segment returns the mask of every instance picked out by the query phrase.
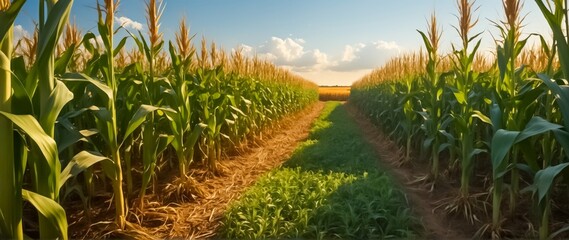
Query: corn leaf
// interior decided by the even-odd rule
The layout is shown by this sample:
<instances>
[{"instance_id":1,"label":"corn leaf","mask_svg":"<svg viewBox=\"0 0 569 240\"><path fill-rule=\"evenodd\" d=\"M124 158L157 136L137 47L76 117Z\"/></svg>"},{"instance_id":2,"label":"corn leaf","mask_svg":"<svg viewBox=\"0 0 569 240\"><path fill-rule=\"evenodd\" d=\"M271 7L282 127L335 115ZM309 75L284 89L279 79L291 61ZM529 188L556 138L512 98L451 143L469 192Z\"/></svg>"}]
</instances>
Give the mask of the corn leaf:
<instances>
[{"instance_id":1,"label":"corn leaf","mask_svg":"<svg viewBox=\"0 0 569 240\"><path fill-rule=\"evenodd\" d=\"M55 164L59 164L57 148L56 142L48 135L44 131L38 122L33 116L29 115L16 115L4 112L0 112L0 115L2 115L10 120L19 128L24 132L36 143L43 155L51 169L56 169Z\"/></svg>"},{"instance_id":2,"label":"corn leaf","mask_svg":"<svg viewBox=\"0 0 569 240\"><path fill-rule=\"evenodd\" d=\"M64 52L55 62L54 69L54 73L59 75L65 73L70 62L75 52L75 44L73 44L68 48L64 51Z\"/></svg>"},{"instance_id":3,"label":"corn leaf","mask_svg":"<svg viewBox=\"0 0 569 240\"><path fill-rule=\"evenodd\" d=\"M27 0L14 0L13 2L12 0L10 7L5 11L0 11L0 22L3 24L0 24L0 42L4 39L8 32L10 28L12 28L14 22L18 14L26 1Z\"/></svg>"},{"instance_id":4,"label":"corn leaf","mask_svg":"<svg viewBox=\"0 0 569 240\"><path fill-rule=\"evenodd\" d=\"M533 185L538 194L538 203L540 204L545 197L550 191L552 186L555 179L569 164L569 163L564 163L557 165L548 167L537 172L535 176Z\"/></svg>"},{"instance_id":5,"label":"corn leaf","mask_svg":"<svg viewBox=\"0 0 569 240\"><path fill-rule=\"evenodd\" d=\"M516 131L510 131L502 129L499 129L494 135L492 139L491 148L492 149L491 154L492 166L494 179L501 177L499 176L506 168L506 163L505 159L510 150L515 143L516 139L520 133Z\"/></svg>"},{"instance_id":6,"label":"corn leaf","mask_svg":"<svg viewBox=\"0 0 569 240\"><path fill-rule=\"evenodd\" d=\"M89 83L96 87L96 88L101 96L103 96L108 100L112 100L113 98L113 90L108 86L99 81L92 78L85 74L81 73L67 73L62 76L62 81L69 82L82 82Z\"/></svg>"},{"instance_id":7,"label":"corn leaf","mask_svg":"<svg viewBox=\"0 0 569 240\"><path fill-rule=\"evenodd\" d=\"M562 126L557 124L551 123L544 119L540 117L533 117L528 123L524 129L519 135L516 139L516 143L523 141L528 138L553 130L562 128Z\"/></svg>"},{"instance_id":8,"label":"corn leaf","mask_svg":"<svg viewBox=\"0 0 569 240\"><path fill-rule=\"evenodd\" d=\"M49 97L48 102L42 103L42 109L50 109L49 114L42 115L39 120L42 126L53 126L59 114L65 105L66 104L73 99L73 93L60 81L56 81L56 85Z\"/></svg>"},{"instance_id":9,"label":"corn leaf","mask_svg":"<svg viewBox=\"0 0 569 240\"><path fill-rule=\"evenodd\" d=\"M25 200L29 202L37 209L39 213L47 219L59 233L61 239L66 240L68 237L67 225L67 221L65 211L58 203L53 200L36 193L23 189L22 192L22 196Z\"/></svg>"},{"instance_id":10,"label":"corn leaf","mask_svg":"<svg viewBox=\"0 0 569 240\"><path fill-rule=\"evenodd\" d=\"M60 175L60 179L58 189L62 189L61 188L67 180L78 175L78 174L82 172L93 165L102 161L110 161L110 159L106 157L98 155L98 154L86 151L81 151L72 158Z\"/></svg>"},{"instance_id":11,"label":"corn leaf","mask_svg":"<svg viewBox=\"0 0 569 240\"><path fill-rule=\"evenodd\" d=\"M44 25L45 29L43 29L40 33L38 44L37 48L38 48L37 60L40 64L49 62L49 58L51 57L55 49L59 37L63 31L63 29L67 21L70 10L74 0L59 0L53 7L49 13L46 21Z\"/></svg>"},{"instance_id":12,"label":"corn leaf","mask_svg":"<svg viewBox=\"0 0 569 240\"><path fill-rule=\"evenodd\" d=\"M554 81L548 76L545 74L538 74L538 76L547 86L555 95L558 99L557 103L559 104L561 113L562 113L565 127L567 129L569 129L569 89L566 85L563 88Z\"/></svg>"}]
</instances>

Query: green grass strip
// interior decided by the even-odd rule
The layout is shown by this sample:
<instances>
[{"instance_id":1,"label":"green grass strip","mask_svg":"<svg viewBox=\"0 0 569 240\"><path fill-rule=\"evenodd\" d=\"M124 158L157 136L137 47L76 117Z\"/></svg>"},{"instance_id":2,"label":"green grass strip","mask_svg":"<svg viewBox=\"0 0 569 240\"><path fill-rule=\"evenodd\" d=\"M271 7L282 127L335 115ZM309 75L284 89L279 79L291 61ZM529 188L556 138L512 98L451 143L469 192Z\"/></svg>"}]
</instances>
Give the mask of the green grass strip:
<instances>
[{"instance_id":1,"label":"green grass strip","mask_svg":"<svg viewBox=\"0 0 569 240\"><path fill-rule=\"evenodd\" d=\"M344 106L337 102L328 102L322 114L313 125L309 139L299 146L290 160L285 163L283 167L274 170L264 176L237 201L232 203L224 217L220 237L246 239L271 238L300 238L319 239L340 238L359 239L382 238L411 238L416 236L416 231L419 227L418 221L412 216L403 193L395 187L389 176L377 168L376 157L372 148L362 137L356 124L350 118Z\"/></svg>"}]
</instances>

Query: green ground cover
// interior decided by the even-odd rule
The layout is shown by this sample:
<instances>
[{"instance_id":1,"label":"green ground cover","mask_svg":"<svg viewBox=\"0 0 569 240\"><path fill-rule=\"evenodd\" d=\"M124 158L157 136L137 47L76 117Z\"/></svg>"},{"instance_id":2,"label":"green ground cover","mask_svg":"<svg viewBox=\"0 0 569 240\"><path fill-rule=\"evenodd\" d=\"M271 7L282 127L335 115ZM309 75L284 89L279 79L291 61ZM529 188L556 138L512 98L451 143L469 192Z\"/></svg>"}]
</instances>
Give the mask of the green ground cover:
<instances>
[{"instance_id":1,"label":"green ground cover","mask_svg":"<svg viewBox=\"0 0 569 240\"><path fill-rule=\"evenodd\" d=\"M416 236L420 225L412 215L404 195L393 183L388 174L381 171L377 165L377 157L369 144L363 139L356 124L349 116L344 106L337 102L329 102L321 115L313 125L309 139L299 145L290 160L281 167L272 171L264 176L237 201L231 204L224 217L220 237L229 238L303 238L318 239L341 238L365 239L374 238L411 238Z\"/></svg>"}]
</instances>

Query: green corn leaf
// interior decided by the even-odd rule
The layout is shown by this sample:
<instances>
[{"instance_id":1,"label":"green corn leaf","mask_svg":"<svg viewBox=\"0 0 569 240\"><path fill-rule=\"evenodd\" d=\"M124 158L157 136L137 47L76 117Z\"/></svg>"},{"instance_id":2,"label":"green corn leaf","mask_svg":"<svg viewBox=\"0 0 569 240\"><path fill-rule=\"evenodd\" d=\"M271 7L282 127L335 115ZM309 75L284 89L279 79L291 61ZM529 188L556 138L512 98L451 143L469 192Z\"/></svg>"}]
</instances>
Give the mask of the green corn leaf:
<instances>
[{"instance_id":1,"label":"green corn leaf","mask_svg":"<svg viewBox=\"0 0 569 240\"><path fill-rule=\"evenodd\" d=\"M14 74L11 81L13 90L12 101L12 106L19 106L16 108L12 108L12 113L17 114L34 114L34 108L32 100L32 95L21 80L22 78L25 80L27 76L28 72L26 69L24 61L22 57L20 57L12 60L12 70ZM0 58L5 56L1 51L0 53ZM35 71L33 68L29 71ZM22 74L18 74L19 71Z\"/></svg>"},{"instance_id":2,"label":"green corn leaf","mask_svg":"<svg viewBox=\"0 0 569 240\"><path fill-rule=\"evenodd\" d=\"M59 164L58 154L56 142L48 135L44 131L37 120L33 116L29 115L16 115L4 112L0 112L0 114L12 121L15 125L23 131L35 142L42 153L48 164L51 169L57 169L55 164Z\"/></svg>"},{"instance_id":3,"label":"green corn leaf","mask_svg":"<svg viewBox=\"0 0 569 240\"><path fill-rule=\"evenodd\" d=\"M487 151L488 150L478 148L474 148L468 155L468 159L472 159L473 157L482 153L486 153Z\"/></svg>"},{"instance_id":4,"label":"green corn leaf","mask_svg":"<svg viewBox=\"0 0 569 240\"><path fill-rule=\"evenodd\" d=\"M65 211L58 203L53 200L36 193L23 189L22 194L23 199L29 202L37 209L39 213L47 219L59 233L61 239L65 240L68 238L67 221Z\"/></svg>"},{"instance_id":5,"label":"green corn leaf","mask_svg":"<svg viewBox=\"0 0 569 240\"><path fill-rule=\"evenodd\" d=\"M468 58L468 63L472 64L476 55L481 44L481 40L478 40L474 48L473 48L471 53ZM473 36L469 41L469 42L473 40L482 34L482 32Z\"/></svg>"},{"instance_id":6,"label":"green corn leaf","mask_svg":"<svg viewBox=\"0 0 569 240\"><path fill-rule=\"evenodd\" d=\"M47 102L41 103L43 109L50 109L49 114L42 115L39 120L42 126L52 126L54 125L59 114L63 108L67 103L73 99L73 93L60 81L56 81L56 85L49 97Z\"/></svg>"},{"instance_id":7,"label":"green corn leaf","mask_svg":"<svg viewBox=\"0 0 569 240\"><path fill-rule=\"evenodd\" d=\"M534 146L534 142L530 141L530 139L527 139L516 143L518 144L518 149L520 150L521 154L521 155L529 167L530 167L535 171L541 169L541 164L539 157L538 159L538 154L535 147Z\"/></svg>"},{"instance_id":8,"label":"green corn leaf","mask_svg":"<svg viewBox=\"0 0 569 240\"><path fill-rule=\"evenodd\" d=\"M564 150L565 155L569 158L569 132L566 131L561 129L556 129L553 131L558 142L562 147Z\"/></svg>"},{"instance_id":9,"label":"green corn leaf","mask_svg":"<svg viewBox=\"0 0 569 240\"><path fill-rule=\"evenodd\" d=\"M187 139L186 145L189 146L194 146L197 142L199 138L199 137L203 131L207 126L206 124L200 123L195 125L191 133Z\"/></svg>"},{"instance_id":10,"label":"green corn leaf","mask_svg":"<svg viewBox=\"0 0 569 240\"><path fill-rule=\"evenodd\" d=\"M10 7L5 11L0 11L0 22L3 24L0 24L0 42L3 40L8 33L9 29L12 28L13 24L21 9L26 1L27 0L14 0L13 2L12 0Z\"/></svg>"},{"instance_id":11,"label":"green corn leaf","mask_svg":"<svg viewBox=\"0 0 569 240\"><path fill-rule=\"evenodd\" d=\"M174 136L165 134L160 134L158 140L158 142L156 148L156 155L157 155L163 152L174 139Z\"/></svg>"},{"instance_id":12,"label":"green corn leaf","mask_svg":"<svg viewBox=\"0 0 569 240\"><path fill-rule=\"evenodd\" d=\"M569 88L565 86L563 88L554 81L548 76L545 74L538 74L538 76L547 86L555 95L558 99L557 103L559 104L561 113L562 113L563 117L564 124L566 129L569 129Z\"/></svg>"},{"instance_id":13,"label":"green corn leaf","mask_svg":"<svg viewBox=\"0 0 569 240\"><path fill-rule=\"evenodd\" d=\"M123 37L125 38L122 38L119 42L117 46L114 50L113 53L115 54L113 55L115 58L124 46L125 45L128 38L127 37Z\"/></svg>"},{"instance_id":14,"label":"green corn leaf","mask_svg":"<svg viewBox=\"0 0 569 240\"><path fill-rule=\"evenodd\" d=\"M78 174L82 172L93 165L102 161L110 161L110 159L106 157L90 152L86 151L81 151L72 158L60 175L60 179L58 189L62 189L61 188L67 180L78 175Z\"/></svg>"},{"instance_id":15,"label":"green corn leaf","mask_svg":"<svg viewBox=\"0 0 569 240\"><path fill-rule=\"evenodd\" d=\"M427 52L431 53L432 51L433 53L433 48L428 38L425 33L424 33L421 31L417 30L421 36L425 45L426 49L427 47Z\"/></svg>"},{"instance_id":16,"label":"green corn leaf","mask_svg":"<svg viewBox=\"0 0 569 240\"><path fill-rule=\"evenodd\" d=\"M58 125L62 127L58 131L59 134L55 135L56 139L55 139L58 144L58 150L60 154L66 149L76 143L82 141L89 142L88 138L99 133L98 129L90 129L82 130L78 131L73 123L68 119L64 119L60 118L58 121Z\"/></svg>"},{"instance_id":17,"label":"green corn leaf","mask_svg":"<svg viewBox=\"0 0 569 240\"><path fill-rule=\"evenodd\" d=\"M69 13L74 0L59 0L51 9L49 13L46 21L38 39L39 39L37 48L38 48L37 60L40 64L44 63L48 63L49 58L52 56L57 45L57 42L62 33L68 18Z\"/></svg>"},{"instance_id":18,"label":"green corn leaf","mask_svg":"<svg viewBox=\"0 0 569 240\"><path fill-rule=\"evenodd\" d=\"M75 52L75 44L72 44L70 47L65 50L63 54L59 56L59 57L55 62L54 69L54 73L59 75L65 73L70 62Z\"/></svg>"},{"instance_id":19,"label":"green corn leaf","mask_svg":"<svg viewBox=\"0 0 569 240\"><path fill-rule=\"evenodd\" d=\"M549 56L551 55L551 51L545 39L542 35L538 35L540 38L541 45L540 45L542 49L548 57Z\"/></svg>"},{"instance_id":20,"label":"green corn leaf","mask_svg":"<svg viewBox=\"0 0 569 240\"><path fill-rule=\"evenodd\" d=\"M162 49L164 42L165 41L160 41L155 47L154 45L153 51L155 54L160 52Z\"/></svg>"},{"instance_id":21,"label":"green corn leaf","mask_svg":"<svg viewBox=\"0 0 569 240\"><path fill-rule=\"evenodd\" d=\"M466 93L458 90L457 90L453 92L455 97L459 104L463 105L466 104Z\"/></svg>"},{"instance_id":22,"label":"green corn leaf","mask_svg":"<svg viewBox=\"0 0 569 240\"><path fill-rule=\"evenodd\" d=\"M87 51L91 53L95 52L95 48L91 42L92 39L96 45L97 43L95 34L91 32L87 32L83 37L82 41L81 42Z\"/></svg>"},{"instance_id":23,"label":"green corn leaf","mask_svg":"<svg viewBox=\"0 0 569 240\"><path fill-rule=\"evenodd\" d=\"M553 37L556 42L558 50L558 55L559 59L565 78L569 78L569 46L565 38L565 34L564 34L562 25L563 19L559 19L556 15L553 14L543 2L542 0L536 0L536 2L543 15L547 21L550 27L553 32Z\"/></svg>"},{"instance_id":24,"label":"green corn leaf","mask_svg":"<svg viewBox=\"0 0 569 240\"><path fill-rule=\"evenodd\" d=\"M505 161L506 156L514 144L520 143L531 137L539 135L549 131L553 131L562 128L562 126L551 123L544 119L539 117L533 117L521 132L515 131L510 131L502 129L498 130L494 135L492 139L491 148L492 150L491 155L493 170L493 174L494 178L497 178L499 173L503 172L506 166ZM536 168L534 161L529 158L528 163L534 168ZM528 157L534 155L529 152L525 152ZM531 146L526 146L527 148Z\"/></svg>"},{"instance_id":25,"label":"green corn leaf","mask_svg":"<svg viewBox=\"0 0 569 240\"><path fill-rule=\"evenodd\" d=\"M533 184L536 188L538 195L538 203L540 204L545 197L550 191L552 186L555 179L569 164L569 163L564 163L557 165L548 167L537 172L534 178L534 182Z\"/></svg>"},{"instance_id":26,"label":"green corn leaf","mask_svg":"<svg viewBox=\"0 0 569 240\"><path fill-rule=\"evenodd\" d=\"M491 105L490 112L490 117L492 121L492 126L495 133L498 129L502 129L503 128L502 123L502 112L499 105L495 103Z\"/></svg>"},{"instance_id":27,"label":"green corn leaf","mask_svg":"<svg viewBox=\"0 0 569 240\"><path fill-rule=\"evenodd\" d=\"M123 138L123 143L127 138L146 120L146 116L154 111L158 110L160 108L154 106L146 105L142 104L139 108L135 114L131 119L128 124L128 126L125 132L125 134Z\"/></svg>"},{"instance_id":28,"label":"green corn leaf","mask_svg":"<svg viewBox=\"0 0 569 240\"><path fill-rule=\"evenodd\" d=\"M500 71L500 80L503 82L506 77L506 73L508 70L508 64L505 51L503 47L499 45L498 44L496 51L498 59L498 68Z\"/></svg>"},{"instance_id":29,"label":"green corn leaf","mask_svg":"<svg viewBox=\"0 0 569 240\"><path fill-rule=\"evenodd\" d=\"M442 153L443 151L452 147L453 145L449 143L444 143L440 145L438 151L438 153Z\"/></svg>"},{"instance_id":30,"label":"green corn leaf","mask_svg":"<svg viewBox=\"0 0 569 240\"><path fill-rule=\"evenodd\" d=\"M160 110L166 112L166 111L170 112L174 112L172 109L168 108L163 108L142 104L129 122L122 142L124 143L129 136L146 120L147 115L155 111Z\"/></svg>"},{"instance_id":31,"label":"green corn leaf","mask_svg":"<svg viewBox=\"0 0 569 240\"><path fill-rule=\"evenodd\" d=\"M434 140L434 137L428 137L423 141L423 145L422 143L424 149L429 149L431 147Z\"/></svg>"},{"instance_id":32,"label":"green corn leaf","mask_svg":"<svg viewBox=\"0 0 569 240\"><path fill-rule=\"evenodd\" d=\"M523 130L516 139L516 143L523 141L528 138L553 130L562 128L562 126L550 122L540 117L533 117L528 123Z\"/></svg>"},{"instance_id":33,"label":"green corn leaf","mask_svg":"<svg viewBox=\"0 0 569 240\"><path fill-rule=\"evenodd\" d=\"M502 129L499 129L494 135L492 139L491 147L492 151L491 150L491 155L493 174L494 179L497 179L500 172L503 172L506 166L505 161L506 156L515 143L518 136L521 132L514 131L510 131Z\"/></svg>"},{"instance_id":34,"label":"green corn leaf","mask_svg":"<svg viewBox=\"0 0 569 240\"><path fill-rule=\"evenodd\" d=\"M87 75L82 73L65 73L62 77L61 81L68 82L83 82L91 84L96 87L96 89L100 95L104 97L108 100L111 99L112 101L113 97L113 90L108 86L99 81L94 79Z\"/></svg>"}]
</instances>

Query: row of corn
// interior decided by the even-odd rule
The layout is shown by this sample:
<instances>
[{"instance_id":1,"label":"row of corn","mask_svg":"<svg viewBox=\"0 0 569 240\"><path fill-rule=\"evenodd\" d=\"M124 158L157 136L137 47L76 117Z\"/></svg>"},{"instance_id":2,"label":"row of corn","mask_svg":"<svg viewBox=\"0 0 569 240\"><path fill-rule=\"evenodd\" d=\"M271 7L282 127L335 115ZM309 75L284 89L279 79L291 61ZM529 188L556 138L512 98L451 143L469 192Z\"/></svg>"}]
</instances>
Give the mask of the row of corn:
<instances>
[{"instance_id":1,"label":"row of corn","mask_svg":"<svg viewBox=\"0 0 569 240\"><path fill-rule=\"evenodd\" d=\"M0 238L22 239L35 229L28 229L22 218L38 223L39 239L68 238L67 215L61 204L68 195L78 194L88 206L90 196L111 188L116 227L124 230L130 208L144 209L144 198L156 181L157 168L168 163L176 169L179 175L177 180L188 195L199 195L190 175L190 165L194 162L202 163L210 174L215 175L223 172L218 161L227 148L237 148L279 118L304 108L318 99L316 85L262 60L246 58L238 50L228 54L211 43L211 49L203 39L201 53L196 53L186 22L182 20L174 40L166 43L160 31L161 2L150 0L146 3L148 33L132 32L115 24L115 13L119 5L118 0L105 0L97 4L98 19L97 32L82 34L77 27L67 23L74 0L43 0L26 3L26 0L0 0L0 152L2 156L0 162ZM24 4L39 4L39 13L35 35L13 42L13 24ZM24 202L29 202L38 214L23 214ZM135 47L131 50L125 50L128 42ZM128 37L118 38L119 33Z\"/></svg>"},{"instance_id":2,"label":"row of corn","mask_svg":"<svg viewBox=\"0 0 569 240\"><path fill-rule=\"evenodd\" d=\"M566 0L537 0L529 2L537 5L551 28L553 38L523 34L524 17L521 13L524 2L517 0L502 0L504 19L492 23L500 34L495 37L496 49L490 54L483 54L478 50L482 39L481 33L473 33L473 29L479 22L475 15L477 7L475 1L457 0L458 12L458 23L453 26L457 31L461 41L452 45L452 53L445 55L438 51L442 34L434 13L428 22L428 31L419 33L423 40L426 51L402 56L391 60L384 67L377 69L353 85L350 100L375 121L405 150L405 157L401 162L411 161L411 152L416 151L427 157L430 168L429 174L419 179L431 184L433 188L445 177L456 177L460 184L460 189L456 196L445 201L440 207L448 212L461 213L472 223L481 221L481 212L488 213L488 223L482 222L478 235L489 237L512 236L507 226L513 220L511 216L528 216L530 226L536 226L537 232L529 231L530 236L542 239L558 236L568 228L555 224L555 232L551 231L552 208L566 210L564 205L554 204L568 196L569 134L569 41L565 31L568 20ZM525 208L519 208L520 200L532 198L529 215L523 212ZM531 48L526 44L533 39L541 43L539 48ZM481 186L483 179L491 179L486 189L472 188ZM517 237L528 237L517 232Z\"/></svg>"}]
</instances>

